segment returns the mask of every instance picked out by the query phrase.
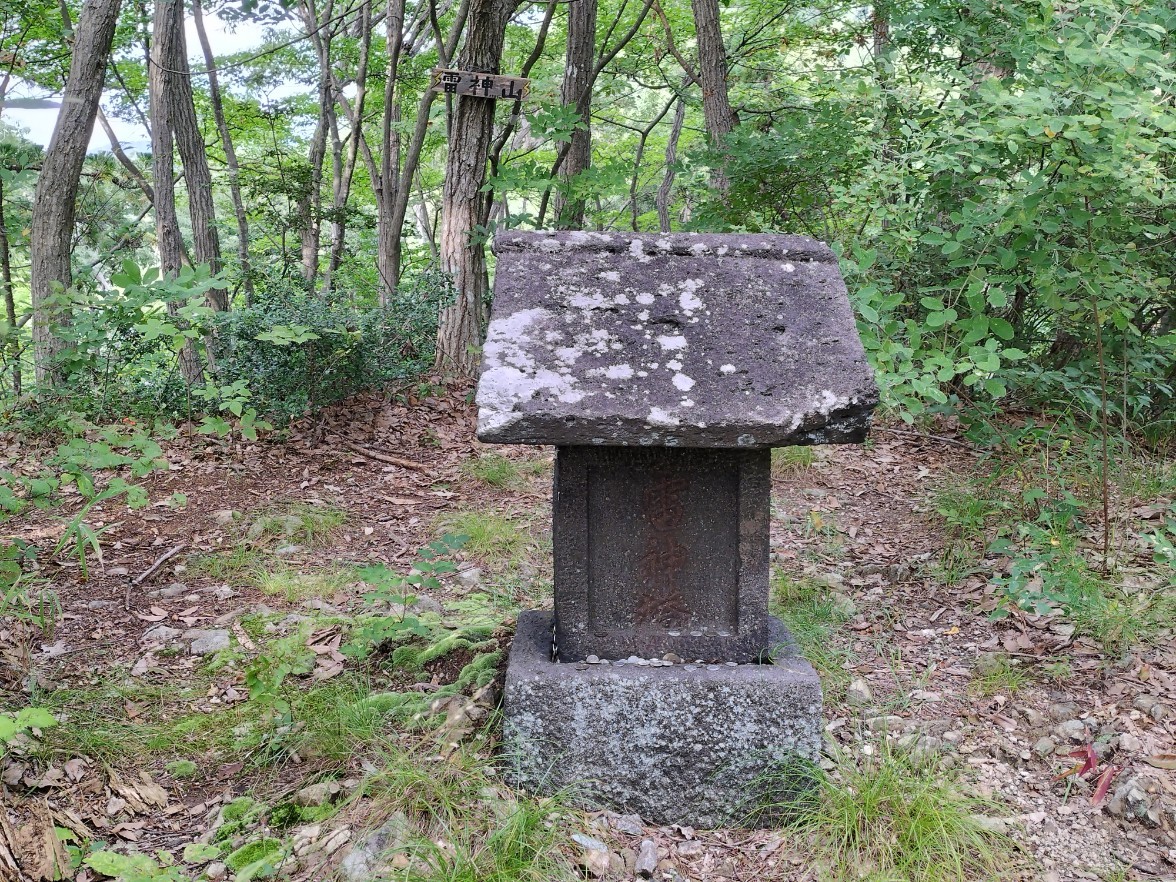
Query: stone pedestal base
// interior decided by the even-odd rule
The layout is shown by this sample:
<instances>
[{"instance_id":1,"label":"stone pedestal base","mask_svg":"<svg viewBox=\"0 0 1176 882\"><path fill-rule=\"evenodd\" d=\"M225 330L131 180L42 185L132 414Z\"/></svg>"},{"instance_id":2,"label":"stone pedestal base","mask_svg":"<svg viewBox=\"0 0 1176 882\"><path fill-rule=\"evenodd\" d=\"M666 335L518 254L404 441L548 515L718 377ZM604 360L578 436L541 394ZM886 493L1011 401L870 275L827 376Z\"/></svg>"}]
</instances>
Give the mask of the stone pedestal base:
<instances>
[{"instance_id":1,"label":"stone pedestal base","mask_svg":"<svg viewBox=\"0 0 1176 882\"><path fill-rule=\"evenodd\" d=\"M817 675L807 661L797 656L779 657L776 664L644 666L553 662L551 656L553 619L551 612L523 611L510 656L504 692L504 730L507 774L512 783L539 793L565 792L575 804L639 813L645 820L661 824L677 823L706 828L745 821L760 803L780 804L804 785L797 760L816 761L820 749L822 693ZM782 625L774 619L782 644L788 641Z\"/></svg>"}]
</instances>

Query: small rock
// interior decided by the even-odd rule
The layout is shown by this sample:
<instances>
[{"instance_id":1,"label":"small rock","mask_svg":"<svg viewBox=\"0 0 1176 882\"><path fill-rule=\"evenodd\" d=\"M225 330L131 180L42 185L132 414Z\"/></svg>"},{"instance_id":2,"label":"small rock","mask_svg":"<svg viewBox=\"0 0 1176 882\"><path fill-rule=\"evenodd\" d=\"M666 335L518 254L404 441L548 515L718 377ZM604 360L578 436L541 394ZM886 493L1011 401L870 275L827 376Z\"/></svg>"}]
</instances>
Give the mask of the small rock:
<instances>
[{"instance_id":1,"label":"small rock","mask_svg":"<svg viewBox=\"0 0 1176 882\"><path fill-rule=\"evenodd\" d=\"M102 609L114 606L114 602L106 600L90 600L84 606L89 609Z\"/></svg>"},{"instance_id":2,"label":"small rock","mask_svg":"<svg viewBox=\"0 0 1176 882\"><path fill-rule=\"evenodd\" d=\"M1150 712L1150 716L1157 722L1164 720L1168 715L1168 707L1158 701L1152 705Z\"/></svg>"},{"instance_id":3,"label":"small rock","mask_svg":"<svg viewBox=\"0 0 1176 882\"><path fill-rule=\"evenodd\" d=\"M1132 820L1140 820L1149 826L1158 826L1161 819L1159 810L1153 807L1153 801L1150 793L1159 789L1155 780L1146 776L1135 776L1117 787L1106 808L1110 814Z\"/></svg>"},{"instance_id":4,"label":"small rock","mask_svg":"<svg viewBox=\"0 0 1176 882\"><path fill-rule=\"evenodd\" d=\"M619 815L614 818L612 822L614 827L617 831L628 835L639 836L644 833L644 829L642 825L641 818L635 814L629 814L627 815Z\"/></svg>"},{"instance_id":5,"label":"small rock","mask_svg":"<svg viewBox=\"0 0 1176 882\"><path fill-rule=\"evenodd\" d=\"M603 851L607 853L608 847L598 839L587 834L583 833L577 833L572 835L571 839L589 851Z\"/></svg>"},{"instance_id":6,"label":"small rock","mask_svg":"<svg viewBox=\"0 0 1176 882\"><path fill-rule=\"evenodd\" d=\"M682 664L683 658L674 653L670 652L663 655L662 660L674 664Z\"/></svg>"},{"instance_id":7,"label":"small rock","mask_svg":"<svg viewBox=\"0 0 1176 882\"><path fill-rule=\"evenodd\" d=\"M582 854L578 862L588 875L594 878L600 878L605 876L609 873L611 864L611 856L609 850L587 849Z\"/></svg>"},{"instance_id":8,"label":"small rock","mask_svg":"<svg viewBox=\"0 0 1176 882\"><path fill-rule=\"evenodd\" d=\"M210 882L214 882L225 878L227 874L227 866L222 862L217 861L208 864L204 870L204 875Z\"/></svg>"},{"instance_id":9,"label":"small rock","mask_svg":"<svg viewBox=\"0 0 1176 882\"><path fill-rule=\"evenodd\" d=\"M1056 721L1061 721L1070 719L1076 716L1079 711L1078 705L1075 702L1054 702L1049 707L1049 716Z\"/></svg>"},{"instance_id":10,"label":"small rock","mask_svg":"<svg viewBox=\"0 0 1176 882\"><path fill-rule=\"evenodd\" d=\"M209 630L197 629L192 629L183 633L183 639L192 641L189 650L192 655L202 656L209 655L222 650L228 649L230 645L230 638L229 631L224 629Z\"/></svg>"},{"instance_id":11,"label":"small rock","mask_svg":"<svg viewBox=\"0 0 1176 882\"><path fill-rule=\"evenodd\" d=\"M483 575L481 569L474 567L459 572L456 579L465 587L472 588L480 586L482 582Z\"/></svg>"},{"instance_id":12,"label":"small rock","mask_svg":"<svg viewBox=\"0 0 1176 882\"><path fill-rule=\"evenodd\" d=\"M987 676L1001 672L1009 665L1009 660L1006 654L998 652L982 652L977 656L975 664L975 672L981 676Z\"/></svg>"},{"instance_id":13,"label":"small rock","mask_svg":"<svg viewBox=\"0 0 1176 882\"><path fill-rule=\"evenodd\" d=\"M172 583L166 587L150 592L151 595L167 599L171 599L182 596L188 592L187 586L181 583Z\"/></svg>"},{"instance_id":14,"label":"small rock","mask_svg":"<svg viewBox=\"0 0 1176 882\"><path fill-rule=\"evenodd\" d=\"M415 613L427 612L442 615L445 613L441 603L435 599L427 595L420 595L412 605L410 609Z\"/></svg>"},{"instance_id":15,"label":"small rock","mask_svg":"<svg viewBox=\"0 0 1176 882\"><path fill-rule=\"evenodd\" d=\"M228 525L240 516L240 512L226 508L225 510L218 510L213 513L213 519L215 523L221 526Z\"/></svg>"},{"instance_id":16,"label":"small rock","mask_svg":"<svg viewBox=\"0 0 1176 882\"><path fill-rule=\"evenodd\" d=\"M312 807L322 806L330 802L334 796L340 792L342 788L337 782L332 780L319 782L301 789L293 796L293 801L297 806Z\"/></svg>"},{"instance_id":17,"label":"small rock","mask_svg":"<svg viewBox=\"0 0 1176 882\"><path fill-rule=\"evenodd\" d=\"M213 588L212 591L215 598L222 601L230 599L238 594L237 592L228 585L223 585Z\"/></svg>"},{"instance_id":18,"label":"small rock","mask_svg":"<svg viewBox=\"0 0 1176 882\"><path fill-rule=\"evenodd\" d=\"M1141 751L1143 747L1142 740L1133 734L1129 733L1122 733L1118 739L1118 749L1125 752L1132 753L1137 753Z\"/></svg>"},{"instance_id":19,"label":"small rock","mask_svg":"<svg viewBox=\"0 0 1176 882\"><path fill-rule=\"evenodd\" d=\"M1157 697L1146 694L1142 694L1135 697L1132 707L1146 714L1150 714L1154 705L1157 703Z\"/></svg>"},{"instance_id":20,"label":"small rock","mask_svg":"<svg viewBox=\"0 0 1176 882\"><path fill-rule=\"evenodd\" d=\"M872 691L867 681L862 678L856 678L848 685L846 701L851 706L860 707L868 705L872 702L873 698Z\"/></svg>"},{"instance_id":21,"label":"small rock","mask_svg":"<svg viewBox=\"0 0 1176 882\"><path fill-rule=\"evenodd\" d=\"M972 815L971 819L978 827L986 832L998 835L1007 835L1011 825L1008 819L982 815Z\"/></svg>"},{"instance_id":22,"label":"small rock","mask_svg":"<svg viewBox=\"0 0 1176 882\"><path fill-rule=\"evenodd\" d=\"M676 847L677 852L681 857L690 859L695 858L702 854L703 850L703 844L698 840L687 840L679 843Z\"/></svg>"},{"instance_id":23,"label":"small rock","mask_svg":"<svg viewBox=\"0 0 1176 882\"><path fill-rule=\"evenodd\" d=\"M1036 729L1040 729L1044 727L1049 720L1044 713L1034 708L1024 707L1019 710L1031 728Z\"/></svg>"},{"instance_id":24,"label":"small rock","mask_svg":"<svg viewBox=\"0 0 1176 882\"><path fill-rule=\"evenodd\" d=\"M1082 720L1072 719L1058 724L1055 731L1063 739L1076 743L1082 743L1088 740L1088 732L1086 724Z\"/></svg>"},{"instance_id":25,"label":"small rock","mask_svg":"<svg viewBox=\"0 0 1176 882\"><path fill-rule=\"evenodd\" d=\"M586 663L591 664L599 664L600 662L599 657L593 654L589 654L585 659Z\"/></svg>"},{"instance_id":26,"label":"small rock","mask_svg":"<svg viewBox=\"0 0 1176 882\"><path fill-rule=\"evenodd\" d=\"M163 624L159 624L154 626L144 633L143 637L143 641L151 641L165 644L176 640L180 638L182 632L178 629Z\"/></svg>"},{"instance_id":27,"label":"small rock","mask_svg":"<svg viewBox=\"0 0 1176 882\"><path fill-rule=\"evenodd\" d=\"M1052 755L1056 751L1057 743L1052 737L1044 736L1037 741L1033 747L1033 752L1039 756L1044 757Z\"/></svg>"},{"instance_id":28,"label":"small rock","mask_svg":"<svg viewBox=\"0 0 1176 882\"><path fill-rule=\"evenodd\" d=\"M641 844L637 856L635 867L636 874L644 878L651 878L657 869L659 859L657 849L653 841L649 839L644 839Z\"/></svg>"},{"instance_id":29,"label":"small rock","mask_svg":"<svg viewBox=\"0 0 1176 882\"><path fill-rule=\"evenodd\" d=\"M406 815L397 811L383 825L360 842L354 843L340 864L341 876L349 882L369 882L373 878L379 876L381 867L388 853L402 849L414 833Z\"/></svg>"},{"instance_id":30,"label":"small rock","mask_svg":"<svg viewBox=\"0 0 1176 882\"><path fill-rule=\"evenodd\" d=\"M930 702L930 703L942 701L942 697L941 693L935 691L921 690L914 690L911 694L912 698L919 701Z\"/></svg>"},{"instance_id":31,"label":"small rock","mask_svg":"<svg viewBox=\"0 0 1176 882\"><path fill-rule=\"evenodd\" d=\"M874 717L867 720L867 726L871 732L894 732L903 728L904 722L902 717L895 715L882 716Z\"/></svg>"}]
</instances>

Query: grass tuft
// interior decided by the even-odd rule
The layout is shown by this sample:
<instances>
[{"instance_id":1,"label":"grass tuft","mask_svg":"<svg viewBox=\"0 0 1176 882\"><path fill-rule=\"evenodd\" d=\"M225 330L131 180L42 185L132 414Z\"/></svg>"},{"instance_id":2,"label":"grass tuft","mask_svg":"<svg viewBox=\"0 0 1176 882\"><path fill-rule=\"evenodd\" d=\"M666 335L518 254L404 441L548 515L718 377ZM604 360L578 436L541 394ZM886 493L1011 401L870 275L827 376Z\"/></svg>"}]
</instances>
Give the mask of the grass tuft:
<instances>
[{"instance_id":1,"label":"grass tuft","mask_svg":"<svg viewBox=\"0 0 1176 882\"><path fill-rule=\"evenodd\" d=\"M790 447L774 448L771 452L771 474L773 478L782 478L808 471L816 463L816 455L814 449L809 446L788 446Z\"/></svg>"},{"instance_id":2,"label":"grass tuft","mask_svg":"<svg viewBox=\"0 0 1176 882\"><path fill-rule=\"evenodd\" d=\"M847 667L852 653L834 645L833 635L853 614L851 601L810 580L794 580L777 570L772 581L771 610L787 626L801 653L813 666L821 676L827 690L833 696L845 689L851 679Z\"/></svg>"},{"instance_id":3,"label":"grass tuft","mask_svg":"<svg viewBox=\"0 0 1176 882\"><path fill-rule=\"evenodd\" d=\"M1005 653L991 653L982 656L976 667L973 682L974 689L983 697L1001 693L1015 694L1029 682L1030 676L1026 669Z\"/></svg>"},{"instance_id":4,"label":"grass tuft","mask_svg":"<svg viewBox=\"0 0 1176 882\"><path fill-rule=\"evenodd\" d=\"M507 457L500 454L492 453L474 457L464 462L461 467L461 472L468 477L472 478L492 487L502 488L517 482L520 477L520 471L514 462Z\"/></svg>"},{"instance_id":5,"label":"grass tuft","mask_svg":"<svg viewBox=\"0 0 1176 882\"><path fill-rule=\"evenodd\" d=\"M912 882L966 882L1006 878L1013 868L1011 845L1005 836L991 832L993 817L1000 809L988 800L963 793L942 771L918 764L896 748L882 741L873 755L834 754L835 769L827 774L814 769L814 790L788 805L769 808L792 815L794 826L807 836L817 865L822 868L821 879L908 880Z\"/></svg>"},{"instance_id":6,"label":"grass tuft","mask_svg":"<svg viewBox=\"0 0 1176 882\"><path fill-rule=\"evenodd\" d=\"M450 514L438 520L438 527L448 533L460 534L468 537L464 550L481 559L489 566L505 566L519 562L535 542L528 523L495 512L466 510Z\"/></svg>"}]
</instances>

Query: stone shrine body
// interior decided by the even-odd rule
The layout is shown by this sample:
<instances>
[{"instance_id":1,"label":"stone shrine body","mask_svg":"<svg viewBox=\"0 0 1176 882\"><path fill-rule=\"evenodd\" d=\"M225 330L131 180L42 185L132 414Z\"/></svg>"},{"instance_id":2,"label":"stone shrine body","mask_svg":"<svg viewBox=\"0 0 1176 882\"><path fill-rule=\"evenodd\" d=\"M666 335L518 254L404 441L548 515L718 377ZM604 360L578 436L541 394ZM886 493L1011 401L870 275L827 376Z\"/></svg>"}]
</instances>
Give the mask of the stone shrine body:
<instances>
[{"instance_id":1,"label":"stone shrine body","mask_svg":"<svg viewBox=\"0 0 1176 882\"><path fill-rule=\"evenodd\" d=\"M747 813L762 781L795 758L815 760L820 746L820 684L810 665L796 654L781 623L768 615L771 447L863 441L877 396L834 254L827 246L802 236L661 234L498 233L495 295L477 396L480 440L557 446L553 506L554 612L523 612L508 667L504 698L505 740L516 784L546 792L574 785L581 801L639 813L651 821L711 826Z\"/></svg>"}]
</instances>

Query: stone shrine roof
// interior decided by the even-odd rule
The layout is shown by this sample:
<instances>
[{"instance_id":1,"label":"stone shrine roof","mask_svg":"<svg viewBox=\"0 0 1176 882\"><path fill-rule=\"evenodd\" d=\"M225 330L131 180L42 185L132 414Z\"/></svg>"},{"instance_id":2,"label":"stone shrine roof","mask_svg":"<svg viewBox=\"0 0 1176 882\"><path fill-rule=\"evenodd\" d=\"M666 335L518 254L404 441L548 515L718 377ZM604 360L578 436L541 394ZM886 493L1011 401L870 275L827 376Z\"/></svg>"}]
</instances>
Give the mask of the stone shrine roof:
<instances>
[{"instance_id":1,"label":"stone shrine roof","mask_svg":"<svg viewBox=\"0 0 1176 882\"><path fill-rule=\"evenodd\" d=\"M500 231L493 242L497 260L492 311L477 394L479 439L487 442L712 447L757 447L862 441L879 396L873 374L866 360L836 258L828 246L807 237L754 234L606 234L590 232L543 233Z\"/></svg>"}]
</instances>

